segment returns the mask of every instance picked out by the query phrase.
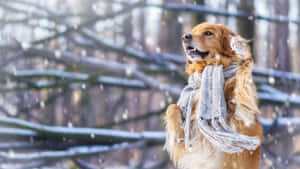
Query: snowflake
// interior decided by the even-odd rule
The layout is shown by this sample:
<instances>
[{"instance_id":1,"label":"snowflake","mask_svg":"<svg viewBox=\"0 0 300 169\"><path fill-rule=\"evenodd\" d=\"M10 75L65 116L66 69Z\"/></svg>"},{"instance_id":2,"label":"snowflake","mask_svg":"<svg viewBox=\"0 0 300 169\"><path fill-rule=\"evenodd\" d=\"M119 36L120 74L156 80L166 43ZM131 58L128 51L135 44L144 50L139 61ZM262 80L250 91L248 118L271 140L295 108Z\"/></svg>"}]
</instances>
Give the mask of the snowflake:
<instances>
[{"instance_id":1,"label":"snowflake","mask_svg":"<svg viewBox=\"0 0 300 169\"><path fill-rule=\"evenodd\" d=\"M40 102L40 107L43 108L45 107L45 102L43 101Z\"/></svg>"},{"instance_id":2,"label":"snowflake","mask_svg":"<svg viewBox=\"0 0 300 169\"><path fill-rule=\"evenodd\" d=\"M268 78L268 82L273 85L274 85L276 80L275 79L275 78L271 76Z\"/></svg>"},{"instance_id":3,"label":"snowflake","mask_svg":"<svg viewBox=\"0 0 300 169\"><path fill-rule=\"evenodd\" d=\"M72 128L73 126L72 122L68 122L68 128Z\"/></svg>"},{"instance_id":4,"label":"snowflake","mask_svg":"<svg viewBox=\"0 0 300 169\"><path fill-rule=\"evenodd\" d=\"M128 109L125 109L124 113L122 115L123 120L124 119L128 119Z\"/></svg>"},{"instance_id":5,"label":"snowflake","mask_svg":"<svg viewBox=\"0 0 300 169\"><path fill-rule=\"evenodd\" d=\"M61 58L62 54L62 52L58 50L55 50L54 53L55 58Z\"/></svg>"},{"instance_id":6,"label":"snowflake","mask_svg":"<svg viewBox=\"0 0 300 169\"><path fill-rule=\"evenodd\" d=\"M93 133L91 133L90 136L93 140L95 138L95 134Z\"/></svg>"}]
</instances>

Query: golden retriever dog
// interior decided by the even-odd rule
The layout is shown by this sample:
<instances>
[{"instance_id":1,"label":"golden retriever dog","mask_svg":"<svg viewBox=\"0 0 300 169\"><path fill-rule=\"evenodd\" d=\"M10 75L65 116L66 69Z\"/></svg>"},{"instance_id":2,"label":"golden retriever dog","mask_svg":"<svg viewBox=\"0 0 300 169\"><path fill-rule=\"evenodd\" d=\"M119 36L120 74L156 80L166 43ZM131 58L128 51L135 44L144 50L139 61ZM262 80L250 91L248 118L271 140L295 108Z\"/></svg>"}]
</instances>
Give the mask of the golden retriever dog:
<instances>
[{"instance_id":1,"label":"golden retriever dog","mask_svg":"<svg viewBox=\"0 0 300 169\"><path fill-rule=\"evenodd\" d=\"M262 141L263 135L261 126L258 120L259 108L258 110L256 95L256 89L252 79L252 73L253 61L250 50L246 40L230 30L226 26L219 24L202 23L193 28L191 32L182 36L183 45L186 55L186 73L190 75L197 71L202 72L206 65L222 65L225 70L231 63L237 63L238 67L237 71L233 77L225 79L224 92L227 109L226 121L229 126L236 131L242 134L250 136L258 136ZM260 164L260 145L255 151L244 150L240 153L235 153L231 154L223 152L213 145L198 132L200 136L196 143L196 147L194 151L185 150L183 125L184 121L181 109L175 103L168 106L166 113L166 128L168 135L166 147L175 166L180 169L258 169ZM191 125L196 125L195 107L198 102L196 97L193 105Z\"/></svg>"}]
</instances>

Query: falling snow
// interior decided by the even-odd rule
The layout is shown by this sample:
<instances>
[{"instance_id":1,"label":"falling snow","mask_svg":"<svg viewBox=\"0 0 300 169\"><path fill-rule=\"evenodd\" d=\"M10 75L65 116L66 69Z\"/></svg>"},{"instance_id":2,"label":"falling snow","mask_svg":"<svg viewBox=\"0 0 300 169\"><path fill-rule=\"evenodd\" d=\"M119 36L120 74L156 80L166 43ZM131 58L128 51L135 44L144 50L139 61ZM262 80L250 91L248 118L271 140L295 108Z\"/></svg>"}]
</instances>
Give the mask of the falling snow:
<instances>
[{"instance_id":1,"label":"falling snow","mask_svg":"<svg viewBox=\"0 0 300 169\"><path fill-rule=\"evenodd\" d=\"M129 67L127 68L126 69L126 74L127 76L131 76L132 74L133 68Z\"/></svg>"},{"instance_id":2,"label":"falling snow","mask_svg":"<svg viewBox=\"0 0 300 169\"><path fill-rule=\"evenodd\" d=\"M178 18L178 22L181 24L183 24L183 20L184 21L183 17L179 16Z\"/></svg>"},{"instance_id":3,"label":"falling snow","mask_svg":"<svg viewBox=\"0 0 300 169\"><path fill-rule=\"evenodd\" d=\"M128 109L125 109L125 110L122 115L122 117L124 120L128 119L128 112L129 114Z\"/></svg>"},{"instance_id":4,"label":"falling snow","mask_svg":"<svg viewBox=\"0 0 300 169\"><path fill-rule=\"evenodd\" d=\"M40 102L40 107L43 108L45 107L45 102L43 101Z\"/></svg>"},{"instance_id":5,"label":"falling snow","mask_svg":"<svg viewBox=\"0 0 300 169\"><path fill-rule=\"evenodd\" d=\"M93 133L89 136L93 139L95 138L95 134Z\"/></svg>"},{"instance_id":6,"label":"falling snow","mask_svg":"<svg viewBox=\"0 0 300 169\"><path fill-rule=\"evenodd\" d=\"M62 54L63 53L59 50L55 50L54 55L56 58L61 58Z\"/></svg>"},{"instance_id":7,"label":"falling snow","mask_svg":"<svg viewBox=\"0 0 300 169\"><path fill-rule=\"evenodd\" d=\"M68 128L72 128L73 127L73 123L72 122L68 122Z\"/></svg>"},{"instance_id":8,"label":"falling snow","mask_svg":"<svg viewBox=\"0 0 300 169\"><path fill-rule=\"evenodd\" d=\"M31 44L30 43L22 42L21 45L22 49L25 50L29 49L31 46Z\"/></svg>"},{"instance_id":9,"label":"falling snow","mask_svg":"<svg viewBox=\"0 0 300 169\"><path fill-rule=\"evenodd\" d=\"M139 0L130 1L118 0L113 3L109 1L49 1L27 0L23 2L18 0L17 4L6 0L0 11L2 26L0 33L0 43L2 84L0 81L0 121L8 118L11 123L15 119L30 125L32 129L25 128L0 124L3 128L2 135L19 134L26 139L0 138L1 155L4 157L0 168L6 169L17 168L44 168L44 166L26 166L45 161L41 160L28 160L24 162L4 160L7 158L19 158L22 153L29 156L33 153L60 155L70 148L73 156L76 152L71 149L78 144L92 147L94 142L102 146L113 145L112 139L102 141L99 133L104 132L106 136L115 138L114 132L122 131L120 139L141 137L143 139L153 138L163 145L165 125L162 119L166 112L156 112L176 102L188 76L185 72L185 60L182 49L181 38L183 33L190 32L193 26L198 24L198 16L203 14L205 22L226 24L233 32L240 32L247 40L237 36L231 40L230 46L241 57L248 54L244 44L250 44L254 63L253 79L246 79L246 83L256 85L260 112L259 120L263 125L264 135L261 169L280 168L280 164L287 168L296 167L299 144L299 111L300 95L299 74L294 72L299 72L299 36L290 36L299 34L299 2L295 0L283 1L284 5L288 4L288 17L279 11L270 10L270 6L277 7L275 1L253 1L253 13L244 12L240 3L244 0L224 1L206 1L202 4L195 0L166 1L153 0L131 9ZM80 160L95 168L149 168L161 163L161 168L174 168L160 146L149 146L153 142L147 140L147 144L140 147L108 153L102 153ZM78 168L77 164L57 157L53 159L48 168ZM46 127L40 129L61 129L59 139L52 139L52 134L39 137L34 136L43 132L34 129L45 124ZM153 79L153 83L138 77L140 71ZM71 138L81 129L86 137ZM232 166L236 169L240 168L236 162L230 164L223 162L224 166ZM195 151L196 147L188 144L186 153ZM238 99L230 97L229 102L236 106ZM114 68L110 63L116 63L128 66ZM105 81L101 77L106 77L123 80ZM175 138L175 145L185 141L181 138ZM10 145L16 144L17 149L6 147L6 142ZM212 56L221 62L223 55ZM75 132L71 136L65 136L65 131ZM234 15L230 17L221 16L223 12ZM269 86L272 90L263 90L263 85ZM89 30L92 34L86 35L84 30ZM283 65L287 68L277 72ZM248 21L246 26L240 20ZM287 46L288 53L282 53ZM159 7L165 3L170 6ZM90 152L96 149L88 147ZM283 24L276 24L279 19ZM11 163L10 168L4 163ZM240 14L244 17L233 17ZM239 101L243 106L248 104ZM286 6L280 6L283 11ZM284 60L289 62L286 66ZM67 146L62 149L60 145ZM250 151L251 156L256 155ZM35 3L39 6L30 5Z\"/></svg>"},{"instance_id":10,"label":"falling snow","mask_svg":"<svg viewBox=\"0 0 300 169\"><path fill-rule=\"evenodd\" d=\"M14 150L11 149L10 148L8 153L10 157L15 157L15 153Z\"/></svg>"},{"instance_id":11,"label":"falling snow","mask_svg":"<svg viewBox=\"0 0 300 169\"><path fill-rule=\"evenodd\" d=\"M166 102L165 101L161 101L160 104L160 108L162 108L166 107Z\"/></svg>"},{"instance_id":12,"label":"falling snow","mask_svg":"<svg viewBox=\"0 0 300 169\"><path fill-rule=\"evenodd\" d=\"M273 85L275 84L275 78L271 76L268 78L268 82Z\"/></svg>"}]
</instances>

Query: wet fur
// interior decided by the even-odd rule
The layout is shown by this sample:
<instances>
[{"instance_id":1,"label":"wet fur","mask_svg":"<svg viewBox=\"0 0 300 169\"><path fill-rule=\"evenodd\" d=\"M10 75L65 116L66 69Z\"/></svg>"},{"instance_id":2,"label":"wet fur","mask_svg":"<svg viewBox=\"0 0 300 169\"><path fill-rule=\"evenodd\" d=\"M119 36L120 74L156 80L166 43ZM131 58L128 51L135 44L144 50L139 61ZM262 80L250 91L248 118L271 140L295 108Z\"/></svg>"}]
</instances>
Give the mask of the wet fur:
<instances>
[{"instance_id":1,"label":"wet fur","mask_svg":"<svg viewBox=\"0 0 300 169\"><path fill-rule=\"evenodd\" d=\"M197 45L201 46L201 49L207 49L210 53L210 57L191 62L187 57L186 72L189 75L193 74L195 71L202 72L205 66L210 65L222 64L226 68L233 62L238 62L238 70L235 76L225 80L224 92L227 106L227 122L232 128L241 133L250 136L259 136L261 140L263 136L262 129L257 117L259 112L257 105L256 94L256 89L252 79L252 71L253 61L250 54L250 50L246 42L242 40L238 43L245 43L250 56L240 55L231 49L230 44L230 38L237 35L223 25L205 23L196 26L192 31L193 39ZM191 143L196 146L190 152L185 149L183 141L184 133L182 128L183 122L181 109L176 105L171 103L166 112L166 128L168 136L166 143L166 147L175 166L180 169L259 169L260 159L260 146L254 151L245 150L241 153L229 154L222 152L216 148L207 140L199 132L196 126L196 118L195 109L198 105L196 104L199 96L196 96L195 102L193 107L192 116L192 127L193 125L192 135L197 136ZM210 37L203 36L203 32L207 30L211 31L214 36ZM214 56L219 55L219 60Z\"/></svg>"}]
</instances>

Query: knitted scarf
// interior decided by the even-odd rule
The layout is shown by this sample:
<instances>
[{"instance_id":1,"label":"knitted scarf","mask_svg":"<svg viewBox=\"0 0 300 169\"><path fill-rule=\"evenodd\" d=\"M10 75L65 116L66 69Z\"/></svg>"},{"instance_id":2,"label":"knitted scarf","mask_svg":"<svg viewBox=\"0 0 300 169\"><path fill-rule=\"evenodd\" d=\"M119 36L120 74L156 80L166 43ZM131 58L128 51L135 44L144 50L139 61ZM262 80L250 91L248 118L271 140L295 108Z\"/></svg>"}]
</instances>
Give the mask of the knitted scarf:
<instances>
[{"instance_id":1,"label":"knitted scarf","mask_svg":"<svg viewBox=\"0 0 300 169\"><path fill-rule=\"evenodd\" d=\"M191 129L191 115L194 102L194 97L196 92L200 92L200 95L198 103L198 107L196 111L197 117L197 122L198 128L205 138L209 141L215 146L225 152L230 153L235 153L244 151L242 149L255 150L260 142L259 137L252 137L241 134L235 131L226 124L226 104L224 96L224 78L228 78L234 76L237 70L237 64L233 64L223 71L222 65L206 66L203 72L201 73L196 72L189 77L187 86L185 86L181 94L177 104L182 110L185 121L183 125L185 136L184 140L186 149L189 149L191 145L189 140L192 139L190 135Z\"/></svg>"}]
</instances>

